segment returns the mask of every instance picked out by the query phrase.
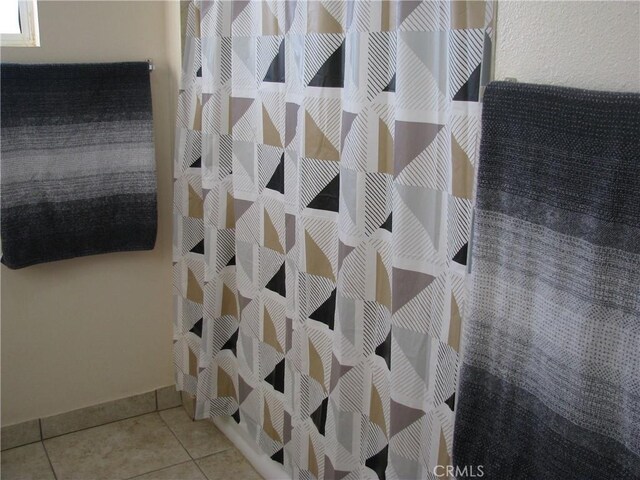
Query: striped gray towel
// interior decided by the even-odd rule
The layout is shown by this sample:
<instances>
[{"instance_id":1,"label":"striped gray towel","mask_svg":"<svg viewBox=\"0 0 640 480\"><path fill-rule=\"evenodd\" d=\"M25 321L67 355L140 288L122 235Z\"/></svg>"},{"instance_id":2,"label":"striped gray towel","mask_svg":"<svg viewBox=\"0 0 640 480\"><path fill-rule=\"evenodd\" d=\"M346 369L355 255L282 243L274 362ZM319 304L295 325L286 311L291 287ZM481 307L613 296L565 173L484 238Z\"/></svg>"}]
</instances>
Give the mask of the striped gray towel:
<instances>
[{"instance_id":1,"label":"striped gray towel","mask_svg":"<svg viewBox=\"0 0 640 480\"><path fill-rule=\"evenodd\" d=\"M1 82L1 149L2 159L1 226L3 261L9 268L20 268L39 263L81 256L119 251L152 249L155 243L157 225L156 202L156 183L149 70L147 62L136 63L33 65L2 64L0 68Z\"/></svg>"},{"instance_id":2,"label":"striped gray towel","mask_svg":"<svg viewBox=\"0 0 640 480\"><path fill-rule=\"evenodd\" d=\"M472 291L466 316L454 439L453 460L458 468L482 465L486 479L599 479L638 480L640 474L640 95L497 82L488 86L484 97L482 134L471 268Z\"/></svg>"}]
</instances>

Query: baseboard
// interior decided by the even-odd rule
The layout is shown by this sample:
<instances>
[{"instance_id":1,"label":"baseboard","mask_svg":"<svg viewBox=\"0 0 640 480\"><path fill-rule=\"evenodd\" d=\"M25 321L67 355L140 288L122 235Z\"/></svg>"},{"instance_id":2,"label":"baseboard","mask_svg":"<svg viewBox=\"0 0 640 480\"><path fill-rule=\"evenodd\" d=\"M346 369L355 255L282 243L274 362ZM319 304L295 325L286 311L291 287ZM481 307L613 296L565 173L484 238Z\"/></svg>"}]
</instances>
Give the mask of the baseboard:
<instances>
[{"instance_id":1,"label":"baseboard","mask_svg":"<svg viewBox=\"0 0 640 480\"><path fill-rule=\"evenodd\" d=\"M265 479L270 480L288 480L292 477L286 472L281 464L273 460L261 451L259 447L249 435L247 431L238 424L230 417L214 417L213 422L216 426L236 447L252 465L257 472Z\"/></svg>"},{"instance_id":2,"label":"baseboard","mask_svg":"<svg viewBox=\"0 0 640 480\"><path fill-rule=\"evenodd\" d=\"M286 472L281 464L273 460L268 456L262 452L260 448L243 427L238 424L230 417L213 417L212 421L216 426L235 446L251 464L254 468L264 479L271 480L290 480L291 476ZM183 407L189 416L195 420L195 396L182 391L182 401Z\"/></svg>"},{"instance_id":3,"label":"baseboard","mask_svg":"<svg viewBox=\"0 0 640 480\"><path fill-rule=\"evenodd\" d=\"M144 414L179 406L182 404L180 392L172 385L141 394L132 396L47 417L34 419L16 424L2 427L1 432L0 449L5 450L65 434L94 427Z\"/></svg>"}]
</instances>

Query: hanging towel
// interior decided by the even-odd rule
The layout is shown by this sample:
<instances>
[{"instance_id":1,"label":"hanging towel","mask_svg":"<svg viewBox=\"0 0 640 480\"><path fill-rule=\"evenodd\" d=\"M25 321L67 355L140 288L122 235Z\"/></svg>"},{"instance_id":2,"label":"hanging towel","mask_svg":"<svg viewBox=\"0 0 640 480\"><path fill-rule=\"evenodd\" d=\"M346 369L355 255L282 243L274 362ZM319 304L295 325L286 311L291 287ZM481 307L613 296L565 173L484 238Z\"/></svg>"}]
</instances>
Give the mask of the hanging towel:
<instances>
[{"instance_id":1,"label":"hanging towel","mask_svg":"<svg viewBox=\"0 0 640 480\"><path fill-rule=\"evenodd\" d=\"M2 159L1 226L3 261L9 268L19 268L39 263L107 252L153 249L157 226L156 201L156 185L149 68L146 62L135 63L32 65L2 64L0 68L1 80L1 149Z\"/></svg>"},{"instance_id":2,"label":"hanging towel","mask_svg":"<svg viewBox=\"0 0 640 480\"><path fill-rule=\"evenodd\" d=\"M594 479L638 480L640 474L640 94L597 92L555 87L498 82L489 85L485 92L471 268L471 294L464 327L462 363L457 397L453 460L459 470L467 466L482 466L487 479L549 480Z\"/></svg>"}]
</instances>

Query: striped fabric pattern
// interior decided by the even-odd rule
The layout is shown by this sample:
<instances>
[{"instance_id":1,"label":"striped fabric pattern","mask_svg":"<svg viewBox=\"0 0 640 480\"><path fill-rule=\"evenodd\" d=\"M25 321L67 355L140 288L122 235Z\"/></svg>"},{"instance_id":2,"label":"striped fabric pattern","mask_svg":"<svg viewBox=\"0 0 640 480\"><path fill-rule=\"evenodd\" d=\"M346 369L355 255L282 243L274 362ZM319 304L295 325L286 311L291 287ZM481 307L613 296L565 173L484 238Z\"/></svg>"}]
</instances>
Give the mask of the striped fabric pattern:
<instances>
[{"instance_id":1,"label":"striped fabric pattern","mask_svg":"<svg viewBox=\"0 0 640 480\"><path fill-rule=\"evenodd\" d=\"M194 0L182 3L185 22L182 78L178 104L174 174L174 356L177 388L195 397L196 418L227 416L294 480L390 480L435 478L435 469L450 467L461 320L466 304L464 286L481 112L480 94L489 77L494 34L492 1L465 1L205 1Z\"/></svg>"},{"instance_id":2,"label":"striped fabric pattern","mask_svg":"<svg viewBox=\"0 0 640 480\"><path fill-rule=\"evenodd\" d=\"M454 440L454 463L459 467L483 465L486 478L551 479L640 478L640 201L640 164L638 138L640 131L640 94L621 94L499 82L490 84L485 92L473 247L470 303L463 338L463 351Z\"/></svg>"},{"instance_id":3,"label":"striped fabric pattern","mask_svg":"<svg viewBox=\"0 0 640 480\"><path fill-rule=\"evenodd\" d=\"M131 63L36 65L3 64L1 68L2 211L1 232L4 263L11 268L20 268L39 263L107 252L152 249L155 243L157 223L156 206L156 178L152 123L151 96L148 64L144 62Z\"/></svg>"}]
</instances>

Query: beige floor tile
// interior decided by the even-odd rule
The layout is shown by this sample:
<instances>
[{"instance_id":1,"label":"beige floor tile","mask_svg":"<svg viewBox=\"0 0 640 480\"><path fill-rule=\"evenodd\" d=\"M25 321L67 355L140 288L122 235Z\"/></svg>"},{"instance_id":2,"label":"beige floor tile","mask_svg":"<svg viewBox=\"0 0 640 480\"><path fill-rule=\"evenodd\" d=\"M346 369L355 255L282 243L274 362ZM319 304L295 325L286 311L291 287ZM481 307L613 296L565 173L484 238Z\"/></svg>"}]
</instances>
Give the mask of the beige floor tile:
<instances>
[{"instance_id":1,"label":"beige floor tile","mask_svg":"<svg viewBox=\"0 0 640 480\"><path fill-rule=\"evenodd\" d=\"M205 457L196 461L209 480L261 480L262 478L253 468L250 464L237 449L233 448L216 454Z\"/></svg>"},{"instance_id":2,"label":"beige floor tile","mask_svg":"<svg viewBox=\"0 0 640 480\"><path fill-rule=\"evenodd\" d=\"M182 407L175 408L159 412L160 415L175 434L185 448L194 459L200 458L205 456L231 448L232 444L215 426L212 422L208 420L192 421Z\"/></svg>"},{"instance_id":3,"label":"beige floor tile","mask_svg":"<svg viewBox=\"0 0 640 480\"><path fill-rule=\"evenodd\" d=\"M39 442L3 451L1 455L1 474L3 480L54 480L55 478L42 443Z\"/></svg>"},{"instance_id":4,"label":"beige floor tile","mask_svg":"<svg viewBox=\"0 0 640 480\"><path fill-rule=\"evenodd\" d=\"M85 480L109 479L113 480L131 477L190 460L188 455L162 420L157 413L145 415L45 440L44 443L58 480L74 479Z\"/></svg>"},{"instance_id":5,"label":"beige floor tile","mask_svg":"<svg viewBox=\"0 0 640 480\"><path fill-rule=\"evenodd\" d=\"M198 467L192 460L184 463L135 477L131 480L206 480L206 478Z\"/></svg>"}]
</instances>

